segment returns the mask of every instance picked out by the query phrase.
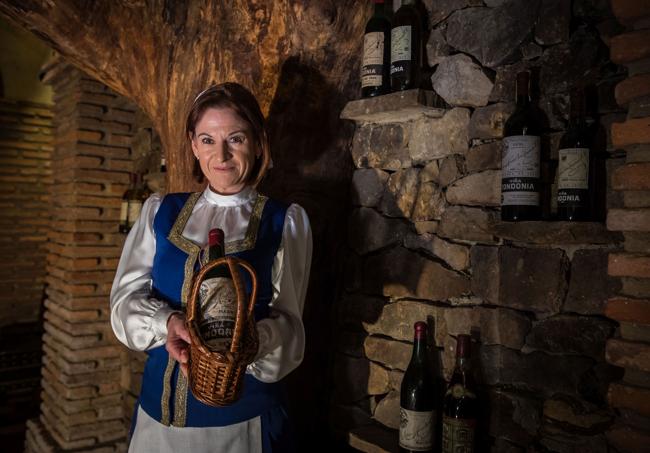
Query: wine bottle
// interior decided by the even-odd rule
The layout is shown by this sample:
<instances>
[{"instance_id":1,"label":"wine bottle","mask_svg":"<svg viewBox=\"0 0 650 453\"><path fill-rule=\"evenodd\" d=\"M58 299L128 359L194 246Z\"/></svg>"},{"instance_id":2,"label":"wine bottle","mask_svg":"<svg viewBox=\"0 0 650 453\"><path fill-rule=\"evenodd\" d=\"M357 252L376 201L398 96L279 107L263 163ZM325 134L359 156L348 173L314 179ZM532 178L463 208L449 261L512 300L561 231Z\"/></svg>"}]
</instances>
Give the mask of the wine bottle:
<instances>
[{"instance_id":1,"label":"wine bottle","mask_svg":"<svg viewBox=\"0 0 650 453\"><path fill-rule=\"evenodd\" d=\"M370 97L388 93L390 90L390 53L391 49L390 45L391 25L385 14L385 0L374 0L375 10L373 15L365 27L363 56L361 70L361 91L362 97Z\"/></svg>"},{"instance_id":2,"label":"wine bottle","mask_svg":"<svg viewBox=\"0 0 650 453\"><path fill-rule=\"evenodd\" d=\"M584 91L575 89L571 94L571 104L569 126L559 143L558 182L558 194L557 199L559 220L572 221L581 221L590 220L591 209L590 202L591 183L590 172L591 165L590 136L585 118L586 117Z\"/></svg>"},{"instance_id":3,"label":"wine bottle","mask_svg":"<svg viewBox=\"0 0 650 453\"><path fill-rule=\"evenodd\" d=\"M414 328L415 332L412 356L401 383L399 444L401 452L433 452L435 414L434 406L435 400L435 382L431 365L428 358L427 343L427 323L419 321L415 323Z\"/></svg>"},{"instance_id":4,"label":"wine bottle","mask_svg":"<svg viewBox=\"0 0 650 453\"><path fill-rule=\"evenodd\" d=\"M422 33L421 26L422 22L414 0L405 0L395 14L392 23L390 44L391 48L391 62L390 69L391 87L394 92L418 87L419 83L420 68L422 60L421 54L422 50L421 39Z\"/></svg>"},{"instance_id":5,"label":"wine bottle","mask_svg":"<svg viewBox=\"0 0 650 453\"><path fill-rule=\"evenodd\" d=\"M531 103L529 92L530 86L530 74L527 70L517 74L516 93L517 104L515 110L505 123L504 132L502 162L502 180L501 219L507 221L538 220L541 216L541 190L540 167L541 151L540 126L536 112Z\"/></svg>"},{"instance_id":6,"label":"wine bottle","mask_svg":"<svg viewBox=\"0 0 650 453\"><path fill-rule=\"evenodd\" d=\"M135 190L136 180L136 175L132 173L128 176L130 176L130 182L129 186L123 195L121 203L119 225L119 233L128 233L130 229L129 220L128 222L129 205L130 201L133 196L133 191Z\"/></svg>"},{"instance_id":7,"label":"wine bottle","mask_svg":"<svg viewBox=\"0 0 650 453\"><path fill-rule=\"evenodd\" d=\"M474 452L474 435L477 418L478 408L473 377L471 371L470 359L471 355L471 336L462 334L457 337L456 356L456 364L444 398L443 409L442 438L442 453L454 453L458 452L469 453Z\"/></svg>"},{"instance_id":8,"label":"wine bottle","mask_svg":"<svg viewBox=\"0 0 650 453\"><path fill-rule=\"evenodd\" d=\"M199 324L199 330L202 338L208 348L214 351L224 351L229 350L234 330L237 307L237 295L229 268L225 264L214 268L207 272L199 288L199 301L201 309L201 316ZM209 234L209 261L213 261L224 256L224 232L220 229L210 229Z\"/></svg>"}]
</instances>

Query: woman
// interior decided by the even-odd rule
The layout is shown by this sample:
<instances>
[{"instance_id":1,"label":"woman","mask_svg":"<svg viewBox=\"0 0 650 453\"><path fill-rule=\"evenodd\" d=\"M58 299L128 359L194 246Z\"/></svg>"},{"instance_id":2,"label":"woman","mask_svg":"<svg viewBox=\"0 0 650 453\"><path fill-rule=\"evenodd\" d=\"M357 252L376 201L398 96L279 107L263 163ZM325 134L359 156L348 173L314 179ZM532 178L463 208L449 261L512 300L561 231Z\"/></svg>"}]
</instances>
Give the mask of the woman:
<instances>
[{"instance_id":1,"label":"woman","mask_svg":"<svg viewBox=\"0 0 650 453\"><path fill-rule=\"evenodd\" d=\"M196 159L194 172L200 182L206 179L209 184L203 192L153 195L144 203L140 217L127 237L111 292L111 323L117 338L128 347L148 353L129 452L222 452L226 453L289 452L294 449L284 406L282 379L301 363L304 349L304 330L301 318L310 267L312 242L309 222L305 211L295 204L288 206L258 194L255 189L267 170L270 160L269 145L263 116L255 97L240 84L227 83L209 87L195 99L187 117L186 134ZM241 398L230 406L216 409L198 402L189 391L186 379L190 337L185 326L185 308L193 274L198 270L211 228L223 228L226 239L226 253L240 257L253 265L258 276L258 295L255 310L259 340L259 350L253 363L248 366Z\"/></svg>"}]
</instances>

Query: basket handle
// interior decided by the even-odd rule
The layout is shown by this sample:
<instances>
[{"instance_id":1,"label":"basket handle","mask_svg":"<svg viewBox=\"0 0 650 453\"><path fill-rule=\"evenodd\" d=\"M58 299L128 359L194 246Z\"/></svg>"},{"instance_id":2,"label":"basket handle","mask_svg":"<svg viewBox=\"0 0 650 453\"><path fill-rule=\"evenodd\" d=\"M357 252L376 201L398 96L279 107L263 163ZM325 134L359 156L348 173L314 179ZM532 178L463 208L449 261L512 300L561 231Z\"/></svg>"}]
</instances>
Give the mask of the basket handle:
<instances>
[{"instance_id":1,"label":"basket handle","mask_svg":"<svg viewBox=\"0 0 650 453\"><path fill-rule=\"evenodd\" d=\"M196 321L198 309L198 294L200 286L207 272L218 266L227 265L231 273L237 296L237 311L233 336L230 349L231 354L236 352L247 320L251 318L254 310L254 305L257 295L257 277L254 269L248 262L232 256L226 256L210 262L201 269L195 276L187 306L188 313L187 320L188 328L192 342L198 346L204 354L210 351L203 341L190 324ZM251 295L246 312L242 301L246 301L246 295L245 286L238 270L237 265L243 268L251 275Z\"/></svg>"}]
</instances>

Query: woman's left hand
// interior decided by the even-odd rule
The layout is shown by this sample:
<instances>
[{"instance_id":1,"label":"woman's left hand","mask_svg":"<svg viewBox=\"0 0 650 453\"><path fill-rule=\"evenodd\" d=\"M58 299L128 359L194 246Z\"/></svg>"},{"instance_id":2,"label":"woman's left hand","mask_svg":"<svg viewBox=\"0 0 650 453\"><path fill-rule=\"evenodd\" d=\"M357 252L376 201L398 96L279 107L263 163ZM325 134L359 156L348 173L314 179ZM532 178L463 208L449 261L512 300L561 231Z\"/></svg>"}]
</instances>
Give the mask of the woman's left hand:
<instances>
[{"instance_id":1,"label":"woman's left hand","mask_svg":"<svg viewBox=\"0 0 650 453\"><path fill-rule=\"evenodd\" d=\"M189 352L191 341L189 332L186 326L185 315L180 313L174 313L168 318L167 325L168 332L167 336L166 349L172 358L179 362L181 370L187 378L189 356Z\"/></svg>"}]
</instances>

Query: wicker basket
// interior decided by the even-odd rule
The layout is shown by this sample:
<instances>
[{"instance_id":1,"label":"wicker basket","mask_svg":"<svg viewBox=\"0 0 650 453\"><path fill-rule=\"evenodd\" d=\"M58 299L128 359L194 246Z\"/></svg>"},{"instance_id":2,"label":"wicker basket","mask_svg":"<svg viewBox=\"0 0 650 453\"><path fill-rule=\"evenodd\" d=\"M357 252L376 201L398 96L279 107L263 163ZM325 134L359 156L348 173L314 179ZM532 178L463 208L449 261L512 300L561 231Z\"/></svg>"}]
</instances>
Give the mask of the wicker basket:
<instances>
[{"instance_id":1,"label":"wicker basket","mask_svg":"<svg viewBox=\"0 0 650 453\"><path fill-rule=\"evenodd\" d=\"M258 349L258 339L253 312L257 291L257 278L254 270L250 264L237 258L229 256L212 261L203 267L194 279L192 290L187 304L188 310L187 324L191 339L189 367L189 382L191 391L197 400L212 406L225 406L231 404L239 398L246 366L251 363ZM200 335L199 320L201 315L199 304L199 287L207 272L216 266L228 265L232 276L237 296L237 312L233 336L229 351L221 352L210 351ZM250 298L247 302L245 289L238 267L245 269L251 275L252 289Z\"/></svg>"}]
</instances>

